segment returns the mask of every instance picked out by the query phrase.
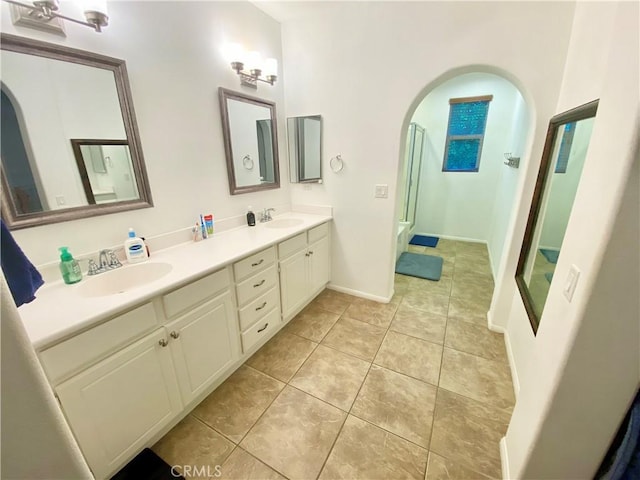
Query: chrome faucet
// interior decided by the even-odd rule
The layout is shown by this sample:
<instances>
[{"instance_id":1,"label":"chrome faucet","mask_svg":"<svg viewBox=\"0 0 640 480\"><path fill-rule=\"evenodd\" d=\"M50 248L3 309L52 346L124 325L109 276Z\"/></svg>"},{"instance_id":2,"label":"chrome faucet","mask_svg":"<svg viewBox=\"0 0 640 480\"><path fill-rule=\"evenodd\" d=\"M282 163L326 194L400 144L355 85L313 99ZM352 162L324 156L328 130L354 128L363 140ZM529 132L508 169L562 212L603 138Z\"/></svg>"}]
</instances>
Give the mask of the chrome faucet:
<instances>
[{"instance_id":1,"label":"chrome faucet","mask_svg":"<svg viewBox=\"0 0 640 480\"><path fill-rule=\"evenodd\" d=\"M275 212L275 208L265 208L261 213L260 222L262 223L267 222L272 220L271 212Z\"/></svg>"},{"instance_id":2,"label":"chrome faucet","mask_svg":"<svg viewBox=\"0 0 640 480\"><path fill-rule=\"evenodd\" d=\"M91 276L95 275L117 268L122 267L122 263L118 259L115 252L109 249L105 249L100 251L98 259L98 264L92 259L89 260L88 271L88 275Z\"/></svg>"}]
</instances>

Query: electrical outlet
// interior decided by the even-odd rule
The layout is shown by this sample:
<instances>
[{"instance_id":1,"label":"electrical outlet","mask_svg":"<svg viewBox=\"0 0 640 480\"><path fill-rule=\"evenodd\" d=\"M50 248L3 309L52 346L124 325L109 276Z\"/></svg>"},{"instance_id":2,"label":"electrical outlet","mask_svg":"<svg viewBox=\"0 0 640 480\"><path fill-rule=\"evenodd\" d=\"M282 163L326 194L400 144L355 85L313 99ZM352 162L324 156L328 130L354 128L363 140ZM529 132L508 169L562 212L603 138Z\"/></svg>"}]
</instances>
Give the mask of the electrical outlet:
<instances>
[{"instance_id":1,"label":"electrical outlet","mask_svg":"<svg viewBox=\"0 0 640 480\"><path fill-rule=\"evenodd\" d=\"M566 299L571 302L580 275L580 271L575 265L571 265L563 289L563 293Z\"/></svg>"},{"instance_id":2,"label":"electrical outlet","mask_svg":"<svg viewBox=\"0 0 640 480\"><path fill-rule=\"evenodd\" d=\"M375 185L375 198L388 198L388 185L386 184L379 184Z\"/></svg>"}]
</instances>

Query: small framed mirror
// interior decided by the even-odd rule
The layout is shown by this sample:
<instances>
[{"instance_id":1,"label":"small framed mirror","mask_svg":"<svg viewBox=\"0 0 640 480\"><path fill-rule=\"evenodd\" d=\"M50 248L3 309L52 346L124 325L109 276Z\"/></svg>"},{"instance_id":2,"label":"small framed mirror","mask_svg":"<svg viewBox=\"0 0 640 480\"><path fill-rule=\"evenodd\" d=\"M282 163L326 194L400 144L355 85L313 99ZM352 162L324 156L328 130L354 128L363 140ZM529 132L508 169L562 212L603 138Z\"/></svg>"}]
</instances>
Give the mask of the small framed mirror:
<instances>
[{"instance_id":1,"label":"small framed mirror","mask_svg":"<svg viewBox=\"0 0 640 480\"><path fill-rule=\"evenodd\" d=\"M293 183L310 183L322 181L321 157L322 159L322 119L320 115L309 116L293 117L287 119L287 124L288 146L290 166L290 181Z\"/></svg>"},{"instance_id":2,"label":"small framed mirror","mask_svg":"<svg viewBox=\"0 0 640 480\"><path fill-rule=\"evenodd\" d=\"M564 237L580 180L588 148L598 104L597 100L552 117L550 122L542 158L515 278L534 333L537 332L551 284L554 280L554 272L561 250Z\"/></svg>"},{"instance_id":3,"label":"small framed mirror","mask_svg":"<svg viewBox=\"0 0 640 480\"><path fill-rule=\"evenodd\" d=\"M0 57L3 69L0 76L2 120L1 124L2 216L9 228L16 229L129 210L152 207L152 201L137 128L125 63L121 60L84 51L2 33Z\"/></svg>"},{"instance_id":4,"label":"small framed mirror","mask_svg":"<svg viewBox=\"0 0 640 480\"><path fill-rule=\"evenodd\" d=\"M280 188L277 135L277 127L275 103L246 95L223 88L219 88L219 95L230 192L233 195L269 189Z\"/></svg>"}]
</instances>

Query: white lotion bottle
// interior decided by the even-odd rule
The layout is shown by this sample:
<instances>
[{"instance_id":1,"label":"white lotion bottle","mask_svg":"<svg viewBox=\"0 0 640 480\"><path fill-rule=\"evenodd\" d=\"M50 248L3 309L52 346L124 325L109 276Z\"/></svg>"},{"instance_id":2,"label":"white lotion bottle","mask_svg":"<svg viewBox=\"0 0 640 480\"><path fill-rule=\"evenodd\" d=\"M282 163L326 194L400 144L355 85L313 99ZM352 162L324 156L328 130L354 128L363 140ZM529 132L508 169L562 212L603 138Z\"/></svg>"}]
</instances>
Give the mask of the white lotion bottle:
<instances>
[{"instance_id":1,"label":"white lotion bottle","mask_svg":"<svg viewBox=\"0 0 640 480\"><path fill-rule=\"evenodd\" d=\"M129 263L135 263L142 262L147 260L148 256L145 243L141 238L137 237L133 229L129 227L128 238L124 243L125 254Z\"/></svg>"}]
</instances>

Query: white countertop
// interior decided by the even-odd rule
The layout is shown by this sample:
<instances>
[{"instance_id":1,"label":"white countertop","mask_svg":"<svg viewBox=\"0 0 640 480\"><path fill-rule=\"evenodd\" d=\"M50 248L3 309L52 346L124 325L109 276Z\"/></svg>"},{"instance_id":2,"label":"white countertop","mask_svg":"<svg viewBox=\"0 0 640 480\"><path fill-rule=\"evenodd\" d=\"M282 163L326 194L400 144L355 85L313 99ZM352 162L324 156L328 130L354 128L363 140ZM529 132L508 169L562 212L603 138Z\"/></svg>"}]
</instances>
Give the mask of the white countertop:
<instances>
[{"instance_id":1,"label":"white countertop","mask_svg":"<svg viewBox=\"0 0 640 480\"><path fill-rule=\"evenodd\" d=\"M62 280L47 284L39 289L33 302L22 305L18 310L34 348L39 351L49 347L64 339L98 324L119 313L201 277L247 256L311 228L331 220L331 216L295 212L281 215L273 218L300 218L302 223L293 227L271 228L266 224L257 223L255 227L246 226L216 234L204 241L185 243L153 253L147 263L158 262L171 264L173 268L168 274L157 280L114 295L88 298L81 296L77 290L84 284L109 272L95 277L84 277L78 284L66 285Z\"/></svg>"}]
</instances>

